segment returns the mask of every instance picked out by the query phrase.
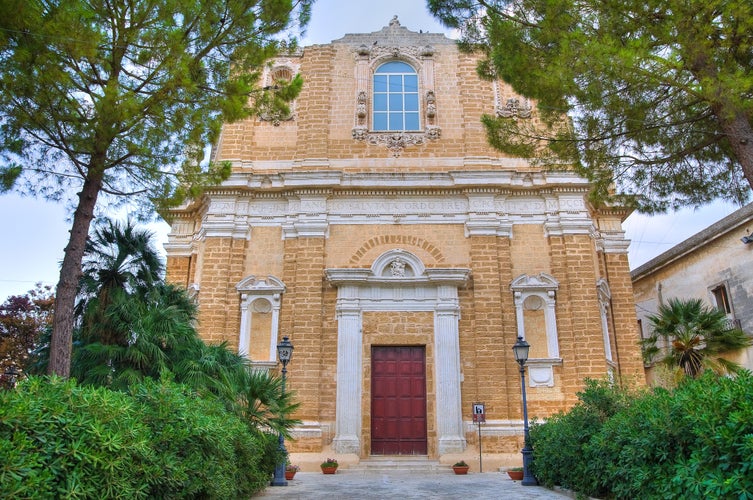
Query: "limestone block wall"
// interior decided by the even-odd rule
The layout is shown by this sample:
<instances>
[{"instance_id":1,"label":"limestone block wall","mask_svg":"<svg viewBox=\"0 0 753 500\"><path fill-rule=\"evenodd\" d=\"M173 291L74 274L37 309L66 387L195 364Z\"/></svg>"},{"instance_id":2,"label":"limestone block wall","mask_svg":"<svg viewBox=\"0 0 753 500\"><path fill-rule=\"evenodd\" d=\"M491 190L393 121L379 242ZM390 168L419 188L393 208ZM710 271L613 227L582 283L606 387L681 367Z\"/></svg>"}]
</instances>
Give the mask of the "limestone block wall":
<instances>
[{"instance_id":1,"label":"limestone block wall","mask_svg":"<svg viewBox=\"0 0 753 500\"><path fill-rule=\"evenodd\" d=\"M428 444L431 457L477 442L477 428L472 423L472 402L485 402L488 420L481 433L485 453L517 453L521 447L522 419L519 370L511 352L522 322L540 373L552 373L533 384L529 379L529 416L542 418L573 405L586 377L605 377L611 369L621 375L641 373L624 237L619 225L625 213L596 210L586 202L589 184L571 172L545 172L522 159L505 157L488 146L480 118L516 96L505 83L480 80L475 72L477 56L460 53L454 43L440 35L414 33L393 23L378 33L347 35L329 44L312 46L278 61L301 71L306 85L294 105L294 119L275 123L256 118L225 126L213 158L232 162L232 177L176 211L168 246L168 280L197 290L200 335L209 342L226 341L264 369L276 369L265 355L273 339L288 335L296 348L288 372L288 385L301 405L296 417L303 421L289 450L318 453L337 445L347 449L356 441L361 458L370 455L370 348L375 345L420 345L426 348ZM359 91L370 87L371 70L390 58L410 62L421 77L422 113L431 90L436 100L436 115L422 115L422 122L442 131L387 134L355 133L364 120L355 113ZM254 279L274 281L280 304L278 331L270 318L253 323L242 333L240 284ZM338 414L338 398L351 396L338 391L338 370L347 361L337 355L342 334L361 339L358 402L343 406L360 412L355 423ZM391 288L393 276L373 276L373 265L390 252L408 252L425 272ZM521 278L525 286L537 288L543 306L522 309L511 286ZM604 323L597 290L600 280L608 284L612 300ZM360 428L360 435L336 442L337 427ZM613 362L607 362L602 324L607 325ZM457 397L461 408L440 408L438 401ZM437 353L438 331L445 346ZM238 345L243 333L252 345ZM331 282L332 270L345 280Z\"/></svg>"}]
</instances>

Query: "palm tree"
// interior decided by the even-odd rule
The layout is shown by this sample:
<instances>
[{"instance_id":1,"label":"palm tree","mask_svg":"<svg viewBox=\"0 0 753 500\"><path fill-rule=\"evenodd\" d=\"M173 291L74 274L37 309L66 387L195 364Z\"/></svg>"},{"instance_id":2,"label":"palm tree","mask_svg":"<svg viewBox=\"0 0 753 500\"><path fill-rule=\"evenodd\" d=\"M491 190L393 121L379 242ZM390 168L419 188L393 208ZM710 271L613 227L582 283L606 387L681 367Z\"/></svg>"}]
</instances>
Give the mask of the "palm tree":
<instances>
[{"instance_id":1,"label":"palm tree","mask_svg":"<svg viewBox=\"0 0 753 500\"><path fill-rule=\"evenodd\" d=\"M672 368L680 368L685 375L695 378L705 369L710 369L717 373L735 373L742 369L737 364L721 357L725 353L738 350L753 345L751 338L738 328L731 328L728 319L723 311L707 306L699 299L670 299L667 303L660 306L657 314L648 317L653 329L651 336L641 341L643 349L644 360L648 363L655 360Z\"/></svg>"},{"instance_id":2,"label":"palm tree","mask_svg":"<svg viewBox=\"0 0 753 500\"><path fill-rule=\"evenodd\" d=\"M79 316L70 374L81 383L106 387L124 391L145 378L170 377L176 382L188 385L199 393L219 398L228 409L243 416L251 428L289 435L289 429L300 421L289 418L298 406L290 392L281 393L281 379L266 372L254 371L246 358L230 350L227 344L207 345L199 337L195 328L197 309L184 288L165 283L162 277L162 265L158 255L151 245L152 233L134 228L129 222L124 226L109 222L95 231L88 244L77 312Z\"/></svg>"},{"instance_id":3,"label":"palm tree","mask_svg":"<svg viewBox=\"0 0 753 500\"><path fill-rule=\"evenodd\" d=\"M154 234L149 231L137 228L130 220L123 225L112 221L108 221L96 228L87 241L82 268L83 273L79 286L78 300L75 312L80 321L81 332L87 335L89 339L96 340L104 344L127 346L132 339L128 337L128 330L121 331L121 327L128 324L116 316L110 317L104 313L112 304L127 296L144 292L161 280L164 273L164 267L159 254L151 243Z\"/></svg>"}]
</instances>

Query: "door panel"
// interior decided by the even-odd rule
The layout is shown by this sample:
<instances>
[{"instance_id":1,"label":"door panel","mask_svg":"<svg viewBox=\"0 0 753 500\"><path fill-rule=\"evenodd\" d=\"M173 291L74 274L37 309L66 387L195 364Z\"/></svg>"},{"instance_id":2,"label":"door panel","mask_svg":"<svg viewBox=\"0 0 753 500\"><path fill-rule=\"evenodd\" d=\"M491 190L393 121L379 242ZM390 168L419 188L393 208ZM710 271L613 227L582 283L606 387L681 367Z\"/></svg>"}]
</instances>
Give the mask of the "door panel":
<instances>
[{"instance_id":1,"label":"door panel","mask_svg":"<svg viewBox=\"0 0 753 500\"><path fill-rule=\"evenodd\" d=\"M372 347L372 393L371 416L372 454L377 455L393 454L404 455L427 455L425 350L424 346L386 346L384 347Z\"/></svg>"}]
</instances>

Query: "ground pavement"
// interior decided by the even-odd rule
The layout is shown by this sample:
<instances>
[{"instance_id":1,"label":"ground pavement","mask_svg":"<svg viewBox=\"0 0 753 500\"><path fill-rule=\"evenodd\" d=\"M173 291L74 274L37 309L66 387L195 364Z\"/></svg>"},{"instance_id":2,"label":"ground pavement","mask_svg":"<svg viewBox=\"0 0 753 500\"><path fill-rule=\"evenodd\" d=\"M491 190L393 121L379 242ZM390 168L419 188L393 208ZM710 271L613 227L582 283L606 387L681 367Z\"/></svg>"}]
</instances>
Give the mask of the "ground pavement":
<instances>
[{"instance_id":1,"label":"ground pavement","mask_svg":"<svg viewBox=\"0 0 753 500\"><path fill-rule=\"evenodd\" d=\"M293 480L288 481L288 486L269 486L253 498L280 498L294 500L361 500L365 499L434 500L447 500L460 499L467 500L510 499L543 500L572 498L564 493L550 490L539 486L522 486L519 481L510 480L506 473L495 472L483 473L470 473L466 475L455 475L450 471L433 473L394 471L353 471L343 470L334 475L325 475L319 472L298 472Z\"/></svg>"}]
</instances>

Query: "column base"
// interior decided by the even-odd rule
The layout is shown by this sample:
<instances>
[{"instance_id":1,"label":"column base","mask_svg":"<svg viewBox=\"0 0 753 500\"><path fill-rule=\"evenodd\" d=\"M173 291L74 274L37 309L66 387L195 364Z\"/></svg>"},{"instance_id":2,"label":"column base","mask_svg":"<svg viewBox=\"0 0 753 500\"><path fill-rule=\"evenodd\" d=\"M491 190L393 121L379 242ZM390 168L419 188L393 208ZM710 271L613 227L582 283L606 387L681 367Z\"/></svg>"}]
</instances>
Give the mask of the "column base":
<instances>
[{"instance_id":1,"label":"column base","mask_svg":"<svg viewBox=\"0 0 753 500\"><path fill-rule=\"evenodd\" d=\"M332 443L332 447L335 452L339 454L344 454L349 453L359 455L360 453L360 440L356 437L351 436L347 437L335 437Z\"/></svg>"},{"instance_id":2,"label":"column base","mask_svg":"<svg viewBox=\"0 0 753 500\"><path fill-rule=\"evenodd\" d=\"M460 453L464 451L467 445L466 439L459 437L444 437L439 439L438 447L438 451L440 455L452 453Z\"/></svg>"}]
</instances>

